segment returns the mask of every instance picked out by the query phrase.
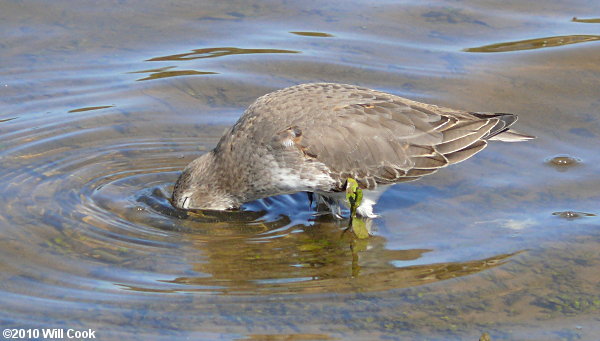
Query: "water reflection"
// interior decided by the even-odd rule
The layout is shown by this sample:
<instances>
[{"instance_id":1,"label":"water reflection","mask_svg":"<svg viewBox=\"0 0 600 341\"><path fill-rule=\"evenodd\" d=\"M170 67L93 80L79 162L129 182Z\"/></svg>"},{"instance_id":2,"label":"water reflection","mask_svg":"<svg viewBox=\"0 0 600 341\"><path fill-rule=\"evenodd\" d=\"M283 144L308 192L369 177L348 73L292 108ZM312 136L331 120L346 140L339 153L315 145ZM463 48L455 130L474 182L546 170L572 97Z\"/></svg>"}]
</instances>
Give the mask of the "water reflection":
<instances>
[{"instance_id":1,"label":"water reflection","mask_svg":"<svg viewBox=\"0 0 600 341\"><path fill-rule=\"evenodd\" d=\"M151 58L145 61L186 61L198 59L214 58L233 55L273 54L293 54L300 53L300 51L279 49L252 49L232 47L218 47L214 48L209 48L195 49L191 52L171 55ZM212 75L219 74L219 72L209 71L202 71L190 69L182 70L173 70L178 66L164 66L166 67L129 72L130 74L143 73L150 74L146 77L138 79L136 81L143 81L182 76L199 75Z\"/></svg>"},{"instance_id":2,"label":"water reflection","mask_svg":"<svg viewBox=\"0 0 600 341\"><path fill-rule=\"evenodd\" d=\"M372 291L377 291L416 286L472 274L501 265L514 254L504 254L484 259L465 262L453 262L414 266L398 267L402 262L420 258L423 253L431 251L424 249L392 250L385 249L385 239L378 237L356 243L342 237L339 224L320 224L316 227L293 227L285 233L267 238L243 238L237 237L207 239L200 237L190 237L200 253L207 258L191 265L198 275L172 278L161 282L181 285L175 288L161 289L160 285L145 287L123 285L131 290L155 292L218 292L224 294L241 294L258 295L273 294Z\"/></svg>"},{"instance_id":3,"label":"water reflection","mask_svg":"<svg viewBox=\"0 0 600 341\"><path fill-rule=\"evenodd\" d=\"M386 237L376 235L359 241L346 231L350 221L317 214L306 193L268 198L245 204L242 211L184 211L173 208L169 200L173 183L182 167L197 156L197 139L170 141L139 140L127 138L111 139L103 146L86 145L86 134L68 143L50 145L32 140L7 152L10 159L0 176L11 181L2 182L18 195L7 201L3 214L19 224L19 234L38 234L38 227L30 221L44 221L46 234L50 228L55 232L43 242L44 250L56 256L71 258L68 272L60 277L81 276L72 270L82 268L90 261L119 267L124 271L135 272L145 268L163 269L151 276L117 276L111 279L113 284L136 292L200 292L216 294L245 294L254 295L378 291L416 286L475 273L503 264L512 254L500 254L484 259L428 264L420 259L433 249L416 248L390 249ZM112 132L102 131L99 138L122 135L118 130ZM148 254L162 254L158 259L148 258ZM24 164L28 165L29 172L20 171ZM107 270L96 272L104 277ZM67 133L62 139L72 138Z\"/></svg>"},{"instance_id":4,"label":"water reflection","mask_svg":"<svg viewBox=\"0 0 600 341\"><path fill-rule=\"evenodd\" d=\"M177 67L175 66L167 66L167 67L145 70L130 72L128 73L149 73L150 75L146 77L135 80L137 81L141 81L172 77L194 75L208 75L219 74L216 72L205 71L189 70L170 70Z\"/></svg>"},{"instance_id":5,"label":"water reflection","mask_svg":"<svg viewBox=\"0 0 600 341\"><path fill-rule=\"evenodd\" d=\"M276 214L281 218L275 221L264 221L266 211L211 212L207 214L189 213L185 220L177 224L186 227L185 243L189 242L202 256L202 260L190 264L196 275L161 280L162 283L176 284L176 287L163 288L158 284L151 286L122 285L130 290L156 292L202 292L258 295L273 294L368 291L379 291L420 285L476 273L502 264L515 253L503 254L479 260L430 264L414 266L402 266L403 262L416 260L431 249L390 250L386 248L386 239L380 236L374 236L368 239L358 240L345 231L348 221L333 219L329 216L320 216L304 224L294 225L288 223L301 218L285 216L283 210ZM289 211L304 215L300 208L305 206L303 194L292 196L282 196L258 201L253 205L267 207L273 213L284 207ZM170 207L168 202L160 192L155 190L158 200L150 204L155 210L165 212L172 211L181 212ZM149 202L147 197L141 201ZM289 207L292 202L296 207Z\"/></svg>"},{"instance_id":6,"label":"water reflection","mask_svg":"<svg viewBox=\"0 0 600 341\"><path fill-rule=\"evenodd\" d=\"M595 214L583 212L569 211L562 211L560 212L554 212L551 214L568 220L572 220L587 217L594 217L597 215Z\"/></svg>"},{"instance_id":7,"label":"water reflection","mask_svg":"<svg viewBox=\"0 0 600 341\"><path fill-rule=\"evenodd\" d=\"M99 106L85 107L74 109L68 111L69 113L73 113L89 111L96 110L104 109L114 107L114 105L107 105L103 106Z\"/></svg>"},{"instance_id":8,"label":"water reflection","mask_svg":"<svg viewBox=\"0 0 600 341\"><path fill-rule=\"evenodd\" d=\"M241 341L319 341L338 340L342 340L342 338L332 337L326 334L309 334L303 333L305 334L251 334L247 335L243 338L235 339Z\"/></svg>"},{"instance_id":9,"label":"water reflection","mask_svg":"<svg viewBox=\"0 0 600 341\"><path fill-rule=\"evenodd\" d=\"M334 37L334 35L328 33L320 32L299 31L298 31L291 31L289 33L301 36L316 37Z\"/></svg>"},{"instance_id":10,"label":"water reflection","mask_svg":"<svg viewBox=\"0 0 600 341\"><path fill-rule=\"evenodd\" d=\"M308 334L305 333L301 334L253 334L247 335L243 338L238 339L236 340L243 341L314 341L321 340L319 341L336 340L340 340L343 338L332 337L326 334Z\"/></svg>"},{"instance_id":11,"label":"water reflection","mask_svg":"<svg viewBox=\"0 0 600 341\"><path fill-rule=\"evenodd\" d=\"M479 47L469 48L463 50L467 52L481 52L485 53L500 52L506 52L554 47L600 40L600 36L596 35L570 35L568 36L560 36L548 37L524 40L492 44Z\"/></svg>"},{"instance_id":12,"label":"water reflection","mask_svg":"<svg viewBox=\"0 0 600 341\"><path fill-rule=\"evenodd\" d=\"M126 7L100 2L93 7L59 0L26 7L10 1L0 2L0 25L7 34L2 44L0 143L0 320L11 328L95 327L103 340L141 338L153 340L194 339L396 339L477 340L484 328L494 340L547 339L595 340L600 333L596 316L600 308L598 284L598 164L598 64L594 53L598 18L571 18L574 8L597 14L598 3L549 1L544 3L455 1L449 6L424 2L383 1L368 7L363 0L326 3L309 10L303 2L171 2L131 0ZM390 188L378 203L375 236L361 242L347 237L346 222L316 216L304 194L259 200L234 213L175 211L168 202L172 184L184 166L217 143L220 136L254 98L276 89L310 80L355 83L442 105L473 110L517 112L523 129L540 139L517 147L492 143L482 155L419 182ZM481 52L498 52L536 49L535 53L460 53L472 41L486 41ZM554 167L545 159L563 153L581 162L570 168L570 159L558 158ZM501 37L549 37L502 43Z\"/></svg>"},{"instance_id":13,"label":"water reflection","mask_svg":"<svg viewBox=\"0 0 600 341\"><path fill-rule=\"evenodd\" d=\"M156 57L146 60L149 61L181 61L199 59L220 57L232 55L255 54L291 54L300 53L300 51L280 49L252 49L232 47L217 47L215 48L209 48L195 49L191 52L160 57Z\"/></svg>"},{"instance_id":14,"label":"water reflection","mask_svg":"<svg viewBox=\"0 0 600 341\"><path fill-rule=\"evenodd\" d=\"M573 22L584 23L600 23L600 18L582 19L575 17L573 17L571 21Z\"/></svg>"},{"instance_id":15,"label":"water reflection","mask_svg":"<svg viewBox=\"0 0 600 341\"><path fill-rule=\"evenodd\" d=\"M557 156L550 158L546 160L546 164L547 164L559 171L564 172L577 166L581 165L582 161L581 159L573 156L567 155L557 155Z\"/></svg>"}]
</instances>

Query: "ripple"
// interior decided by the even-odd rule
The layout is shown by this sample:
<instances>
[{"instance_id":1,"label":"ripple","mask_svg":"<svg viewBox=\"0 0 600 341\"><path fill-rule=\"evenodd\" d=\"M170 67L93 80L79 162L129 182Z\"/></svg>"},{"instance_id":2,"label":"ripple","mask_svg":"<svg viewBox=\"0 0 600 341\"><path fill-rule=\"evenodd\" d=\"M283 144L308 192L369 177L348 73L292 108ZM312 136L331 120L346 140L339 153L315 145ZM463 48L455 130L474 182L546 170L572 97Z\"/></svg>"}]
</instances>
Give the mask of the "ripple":
<instances>
[{"instance_id":1,"label":"ripple","mask_svg":"<svg viewBox=\"0 0 600 341\"><path fill-rule=\"evenodd\" d=\"M463 41L479 41L498 34L524 38L594 33L592 23L573 23L563 16L574 7L557 1L527 12L523 4L495 6L452 2L452 7L387 1L366 7L364 2L331 3L310 9L298 2L259 2L244 7L232 2L184 4L139 2L128 6L88 6L58 1L29 8L6 2L2 26L8 38L3 46L2 117L0 121L0 295L3 328L94 328L103 340L140 338L156 340L190 339L297 338L368 339L385 338L472 339L475 324L513 339L563 334L569 323L583 325L580 337L594 339L587 323L596 289L597 230L593 216L572 221L548 214L563 208L593 213L598 197L594 143L596 118L594 64L585 43L576 48L536 50L536 58L485 59L485 73L477 72L482 61L475 54L457 53ZM215 146L225 126L233 123L251 101L269 91L295 83L319 80L356 83L451 107L488 106L521 112L523 129L538 131L539 142L515 146L496 144L476 158L417 183L397 186L387 191L376 208L382 217L374 220L374 236L364 241L354 241L343 232L348 222L315 216L304 193L248 202L242 210L227 212L187 212L174 209L169 202L173 183L186 163ZM542 162L554 150L575 151L586 163L563 175ZM115 105L111 107L71 113L67 111ZM512 254L519 249L531 250L518 257ZM555 318L557 310L573 316Z\"/></svg>"},{"instance_id":2,"label":"ripple","mask_svg":"<svg viewBox=\"0 0 600 341\"><path fill-rule=\"evenodd\" d=\"M191 52L158 57L151 58L146 61L181 61L197 59L212 58L234 55L257 54L295 54L301 51L280 49L252 49L232 47L217 47L213 48L207 48L195 49Z\"/></svg>"},{"instance_id":3,"label":"ripple","mask_svg":"<svg viewBox=\"0 0 600 341\"><path fill-rule=\"evenodd\" d=\"M300 31L292 31L288 33L290 33L295 35L313 37L334 37L334 35L328 33L320 32Z\"/></svg>"},{"instance_id":4,"label":"ripple","mask_svg":"<svg viewBox=\"0 0 600 341\"><path fill-rule=\"evenodd\" d=\"M215 286L218 282L213 279L204 277L180 277L168 282L180 285L171 289L160 289L148 287L126 287L130 290L145 292L192 292L215 291L228 294L242 295L289 294L305 294L331 292L379 291L417 286L449 279L456 278L480 272L503 264L516 253L499 255L485 259L465 262L454 262L395 268L366 273L360 273L359 264L352 264L352 268L358 270L351 275L346 272L342 275L321 277L314 267L312 273L304 277L300 276L281 278L263 278L257 273L255 279L250 281L242 279L236 286ZM217 275L225 274L229 277L234 276L231 272L242 270L238 268L230 269L224 273L220 271ZM258 261L264 266L273 266L273 258L266 261ZM411 254L418 254L427 250L405 250ZM304 266L296 266L302 269Z\"/></svg>"},{"instance_id":5,"label":"ripple","mask_svg":"<svg viewBox=\"0 0 600 341\"><path fill-rule=\"evenodd\" d=\"M547 159L546 162L549 165L560 171L564 171L582 164L582 160L579 158L567 155L557 155L557 156Z\"/></svg>"},{"instance_id":6,"label":"ripple","mask_svg":"<svg viewBox=\"0 0 600 341\"><path fill-rule=\"evenodd\" d=\"M558 212L554 212L551 214L568 220L572 220L587 217L594 217L597 215L590 213L572 211L562 211Z\"/></svg>"},{"instance_id":7,"label":"ripple","mask_svg":"<svg viewBox=\"0 0 600 341\"><path fill-rule=\"evenodd\" d=\"M582 23L600 23L600 18L580 19L582 18L573 17L571 21L573 22Z\"/></svg>"},{"instance_id":8,"label":"ripple","mask_svg":"<svg viewBox=\"0 0 600 341\"><path fill-rule=\"evenodd\" d=\"M273 54L294 54L301 53L301 51L280 49L253 49L233 47L216 47L212 48L207 48L195 49L190 52L170 55L151 58L146 60L150 62L161 62L170 61L183 62L198 59L216 58L221 57L235 55ZM203 76L220 74L219 72L211 71L201 71L192 69L178 70L172 70L179 66L171 65L164 67L146 70L127 72L131 74L142 73L147 73L150 75L136 80L139 81L153 80L157 79L176 77L180 76L203 75Z\"/></svg>"},{"instance_id":9,"label":"ripple","mask_svg":"<svg viewBox=\"0 0 600 341\"><path fill-rule=\"evenodd\" d=\"M175 66L167 66L167 67L145 70L130 72L128 73L149 73L150 75L146 77L135 80L137 81L141 81L172 77L194 75L209 75L220 74L217 72L202 71L192 70L170 70L177 67Z\"/></svg>"},{"instance_id":10,"label":"ripple","mask_svg":"<svg viewBox=\"0 0 600 341\"><path fill-rule=\"evenodd\" d=\"M105 105L103 106L97 106L85 107L74 109L67 111L70 113L82 112L87 111L104 109L114 107L114 105Z\"/></svg>"},{"instance_id":11,"label":"ripple","mask_svg":"<svg viewBox=\"0 0 600 341\"><path fill-rule=\"evenodd\" d=\"M559 36L547 37L524 40L498 43L471 48L464 49L465 52L494 53L495 52L509 52L554 47L600 40L600 36L596 35L569 35L567 36Z\"/></svg>"},{"instance_id":12,"label":"ripple","mask_svg":"<svg viewBox=\"0 0 600 341\"><path fill-rule=\"evenodd\" d=\"M73 289L85 296L98 290L111 295L121 292L157 293L199 292L217 294L253 295L331 292L374 291L418 285L479 272L502 263L512 254L502 254L486 259L407 266L432 250L416 249L388 250L385 238L377 236L357 242L344 233L348 222L333 219L329 216L317 216L305 193L267 198L246 204L239 211L184 211L176 209L169 202L174 181L183 167L198 155L199 138L157 139L131 138L114 131L101 128L64 131L58 125L48 124L42 131L21 130L18 141L2 152L4 168L0 174L3 193L13 193L2 209L2 216L19 229L14 231L15 238L38 245L17 253L24 259L36 259L43 255L45 261L32 261L45 278L39 283L41 292L57 295L56 285ZM14 130L1 137L13 136Z\"/></svg>"}]
</instances>

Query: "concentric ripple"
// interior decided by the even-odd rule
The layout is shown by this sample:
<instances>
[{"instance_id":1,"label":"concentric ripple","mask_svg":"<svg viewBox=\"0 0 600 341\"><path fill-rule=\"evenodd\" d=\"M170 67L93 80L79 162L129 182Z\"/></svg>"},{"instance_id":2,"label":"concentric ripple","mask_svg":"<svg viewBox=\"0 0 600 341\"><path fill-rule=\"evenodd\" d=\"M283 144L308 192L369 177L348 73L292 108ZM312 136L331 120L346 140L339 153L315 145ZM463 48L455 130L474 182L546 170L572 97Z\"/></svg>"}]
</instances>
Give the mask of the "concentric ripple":
<instances>
[{"instance_id":1,"label":"concentric ripple","mask_svg":"<svg viewBox=\"0 0 600 341\"><path fill-rule=\"evenodd\" d=\"M316 9L301 2L280 1L228 2L127 1L127 7L100 1L94 6L72 1L36 2L34 7L7 0L0 4L3 32L0 86L0 321L3 329L67 328L94 329L99 340L264 340L344 340L399 339L476 340L484 331L495 340L550 339L597 340L600 303L598 269L599 135L597 80L598 19L592 16L570 20L578 8L594 13L590 0L579 3L551 1L541 7L526 3L454 2L449 6L431 3L383 1L372 7L361 1L324 3ZM168 203L174 181L185 164L213 147L221 135L256 97L291 84L327 81L362 85L430 103L468 110L512 112L519 114L518 129L539 138L521 145L493 143L475 157L417 182L390 187L377 204L372 237L357 241L344 232L348 222L316 215L304 193L255 201L234 212L182 212Z\"/></svg>"},{"instance_id":2,"label":"concentric ripple","mask_svg":"<svg viewBox=\"0 0 600 341\"><path fill-rule=\"evenodd\" d=\"M458 268L452 263L401 267L402 262L413 262L431 249L387 250L382 236L357 243L344 232L347 222L334 220L330 217L315 217L309 201L304 193L264 199L245 205L242 211L220 212L185 212L172 207L169 200L173 182L186 164L216 143L217 133L205 137L164 139L131 137L121 131L102 127L85 129L81 121L67 128L55 123L40 123L37 129L9 129L4 139L8 147L2 152L3 168L0 178L3 193L12 193L3 210L3 218L12 222L18 239L30 241L25 257L35 258L41 255L51 264L33 262L54 269L53 275L81 290L104 288L112 293L124 290L146 292L275 293L338 291L355 290L357 286L372 290L412 286L480 271L500 263L510 255L503 254L488 259L463 262ZM431 276L439 271L445 276Z\"/></svg>"}]
</instances>

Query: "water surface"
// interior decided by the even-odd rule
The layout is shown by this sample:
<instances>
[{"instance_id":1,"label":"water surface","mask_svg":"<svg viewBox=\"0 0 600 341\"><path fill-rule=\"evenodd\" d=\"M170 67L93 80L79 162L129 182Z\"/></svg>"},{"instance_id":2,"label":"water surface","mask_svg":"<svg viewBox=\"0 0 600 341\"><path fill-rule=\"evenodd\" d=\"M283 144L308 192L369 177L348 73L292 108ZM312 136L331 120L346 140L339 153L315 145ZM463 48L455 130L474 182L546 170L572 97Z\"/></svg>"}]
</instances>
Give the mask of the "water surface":
<instances>
[{"instance_id":1,"label":"water surface","mask_svg":"<svg viewBox=\"0 0 600 341\"><path fill-rule=\"evenodd\" d=\"M599 3L579 0L570 2L412 1L253 2L143 1L111 2L5 1L0 4L1 49L0 92L0 318L2 328L92 328L99 339L348 340L379 339L477 340L484 331L495 340L594 340L600 333L599 171L600 87ZM279 88L313 80L357 84L428 102L474 111L519 113L518 128L539 138L523 144L494 143L474 158L413 183L394 186L379 200L372 238L358 242L343 232L347 222L315 215L305 194L269 198L246 205L243 212L188 214L173 209L168 201L173 184L184 165L215 146L223 132L256 97Z\"/></svg>"}]
</instances>

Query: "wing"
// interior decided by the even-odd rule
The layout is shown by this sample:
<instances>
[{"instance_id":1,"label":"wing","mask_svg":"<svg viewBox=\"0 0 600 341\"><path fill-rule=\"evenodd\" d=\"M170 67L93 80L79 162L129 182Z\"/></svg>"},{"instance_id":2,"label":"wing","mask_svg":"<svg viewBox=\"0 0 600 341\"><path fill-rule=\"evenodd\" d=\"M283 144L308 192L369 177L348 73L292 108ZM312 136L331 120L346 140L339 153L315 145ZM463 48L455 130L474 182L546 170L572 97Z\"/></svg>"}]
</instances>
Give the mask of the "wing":
<instances>
[{"instance_id":1,"label":"wing","mask_svg":"<svg viewBox=\"0 0 600 341\"><path fill-rule=\"evenodd\" d=\"M268 94L256 100L217 147L243 142L266 146L287 160L285 164L292 164L290 160L299 155L309 161L315 161L326 166L338 184L332 190L342 190L347 178L354 177L362 188L374 189L378 184L387 184L414 180L432 173L445 166L465 160L487 146L486 139L506 131L517 117L510 114L490 114L470 113L418 102L382 92L349 85L320 83L298 85Z\"/></svg>"},{"instance_id":2,"label":"wing","mask_svg":"<svg viewBox=\"0 0 600 341\"><path fill-rule=\"evenodd\" d=\"M499 116L453 111L404 99L399 97L391 96L342 105L333 108L334 115L322 115L311 124L294 126L297 138L295 142L307 157L314 158L327 166L336 180L338 189L342 189L347 178L356 178L362 188L373 189L379 184L388 184L415 180L432 173L445 166L465 160L484 148L488 144L484 139L504 131L512 122L501 118L514 116Z\"/></svg>"}]
</instances>

